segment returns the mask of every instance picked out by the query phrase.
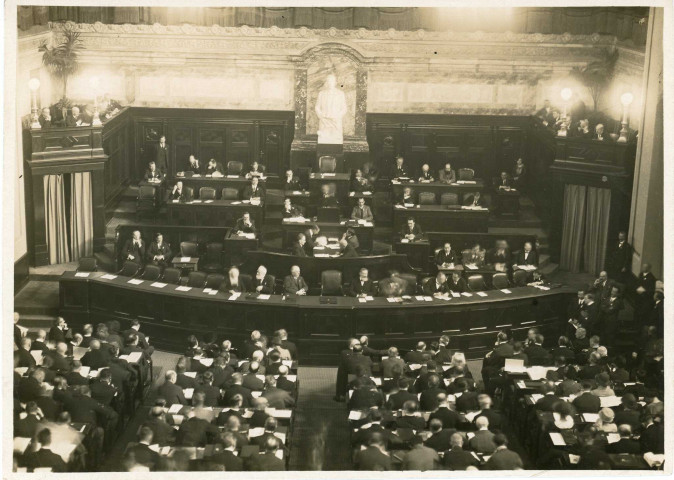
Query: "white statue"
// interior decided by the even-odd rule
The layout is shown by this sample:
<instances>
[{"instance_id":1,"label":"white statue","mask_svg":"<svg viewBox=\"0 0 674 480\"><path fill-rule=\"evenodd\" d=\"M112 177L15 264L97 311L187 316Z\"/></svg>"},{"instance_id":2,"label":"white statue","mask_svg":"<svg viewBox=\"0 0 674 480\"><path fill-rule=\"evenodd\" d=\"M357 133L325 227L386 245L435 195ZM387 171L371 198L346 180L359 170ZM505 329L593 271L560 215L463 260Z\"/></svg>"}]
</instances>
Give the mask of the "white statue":
<instances>
[{"instance_id":1,"label":"white statue","mask_svg":"<svg viewBox=\"0 0 674 480\"><path fill-rule=\"evenodd\" d=\"M319 92L316 104L315 110L319 120L318 133L318 144L343 144L343 138L342 119L347 110L345 96L344 92L336 87L336 79L335 75L331 74L326 77L325 87Z\"/></svg>"}]
</instances>

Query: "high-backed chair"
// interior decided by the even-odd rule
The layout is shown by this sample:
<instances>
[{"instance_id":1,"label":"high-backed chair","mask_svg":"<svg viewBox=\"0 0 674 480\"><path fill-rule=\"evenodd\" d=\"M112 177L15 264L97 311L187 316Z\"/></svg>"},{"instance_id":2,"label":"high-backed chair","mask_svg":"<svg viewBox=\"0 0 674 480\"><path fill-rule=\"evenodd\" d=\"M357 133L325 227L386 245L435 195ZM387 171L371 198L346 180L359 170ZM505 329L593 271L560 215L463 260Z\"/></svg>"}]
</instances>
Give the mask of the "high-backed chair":
<instances>
[{"instance_id":1,"label":"high-backed chair","mask_svg":"<svg viewBox=\"0 0 674 480\"><path fill-rule=\"evenodd\" d=\"M222 260L223 248L223 244L218 242L214 242L206 245L206 251L204 256L200 258L200 263L199 270L209 273L219 273L223 271L223 264Z\"/></svg>"},{"instance_id":2,"label":"high-backed chair","mask_svg":"<svg viewBox=\"0 0 674 480\"><path fill-rule=\"evenodd\" d=\"M458 176L459 176L458 180L467 180L469 181L474 179L475 173L473 169L469 168L460 168L458 171Z\"/></svg>"},{"instance_id":3,"label":"high-backed chair","mask_svg":"<svg viewBox=\"0 0 674 480\"><path fill-rule=\"evenodd\" d=\"M480 274L473 274L468 277L467 281L469 288L473 291L481 291L486 289L486 287L483 276Z\"/></svg>"},{"instance_id":4,"label":"high-backed chair","mask_svg":"<svg viewBox=\"0 0 674 480\"><path fill-rule=\"evenodd\" d=\"M222 199L225 200L238 200L239 198L239 193L238 189L229 187L226 187L222 189Z\"/></svg>"},{"instance_id":5,"label":"high-backed chair","mask_svg":"<svg viewBox=\"0 0 674 480\"><path fill-rule=\"evenodd\" d=\"M239 161L231 160L233 161L228 161L226 169L227 169L227 174L230 175L241 175L241 173L243 169L243 163Z\"/></svg>"},{"instance_id":6,"label":"high-backed chair","mask_svg":"<svg viewBox=\"0 0 674 480\"><path fill-rule=\"evenodd\" d=\"M441 194L440 203L442 205L458 205L459 203L459 198L458 194L449 192Z\"/></svg>"},{"instance_id":7,"label":"high-backed chair","mask_svg":"<svg viewBox=\"0 0 674 480\"><path fill-rule=\"evenodd\" d=\"M510 283L507 277L507 273L500 272L494 274L492 278L492 284L495 289L504 289L509 287Z\"/></svg>"},{"instance_id":8,"label":"high-backed chair","mask_svg":"<svg viewBox=\"0 0 674 480\"><path fill-rule=\"evenodd\" d=\"M321 156L318 161L318 167L320 173L335 173L336 169L337 162L335 157L331 156Z\"/></svg>"},{"instance_id":9,"label":"high-backed chair","mask_svg":"<svg viewBox=\"0 0 674 480\"><path fill-rule=\"evenodd\" d=\"M206 280L207 274L203 272L195 271L189 273L188 277L187 286L195 288L204 288Z\"/></svg>"},{"instance_id":10,"label":"high-backed chair","mask_svg":"<svg viewBox=\"0 0 674 480\"><path fill-rule=\"evenodd\" d=\"M161 274L161 270L159 266L154 265L146 265L145 269L143 273L140 278L144 280L152 281L156 281L160 278Z\"/></svg>"},{"instance_id":11,"label":"high-backed chair","mask_svg":"<svg viewBox=\"0 0 674 480\"><path fill-rule=\"evenodd\" d=\"M521 286L526 286L528 278L528 272L524 270L515 270L513 273L513 282L516 286L520 287Z\"/></svg>"},{"instance_id":12,"label":"high-backed chair","mask_svg":"<svg viewBox=\"0 0 674 480\"><path fill-rule=\"evenodd\" d=\"M217 290L224 281L225 279L224 275L217 273L211 273L207 275L205 282L205 287Z\"/></svg>"},{"instance_id":13,"label":"high-backed chair","mask_svg":"<svg viewBox=\"0 0 674 480\"><path fill-rule=\"evenodd\" d=\"M129 277L133 277L137 275L140 270L140 264L133 261L128 260L124 262L121 270L119 271L119 275Z\"/></svg>"},{"instance_id":14,"label":"high-backed chair","mask_svg":"<svg viewBox=\"0 0 674 480\"><path fill-rule=\"evenodd\" d=\"M154 186L144 185L139 187L137 200L136 203L136 211L137 215L141 216L145 214L150 214L155 215L157 206L156 191Z\"/></svg>"},{"instance_id":15,"label":"high-backed chair","mask_svg":"<svg viewBox=\"0 0 674 480\"><path fill-rule=\"evenodd\" d=\"M210 187L201 187L199 190L199 199L204 200L202 201L209 200L215 200L216 198L216 191L214 188Z\"/></svg>"},{"instance_id":16,"label":"high-backed chair","mask_svg":"<svg viewBox=\"0 0 674 480\"><path fill-rule=\"evenodd\" d=\"M199 257L198 247L198 243L191 241L185 241L180 243L180 256L185 257Z\"/></svg>"},{"instance_id":17,"label":"high-backed chair","mask_svg":"<svg viewBox=\"0 0 674 480\"><path fill-rule=\"evenodd\" d=\"M95 257L81 257L78 262L77 272L97 272L97 262Z\"/></svg>"},{"instance_id":18,"label":"high-backed chair","mask_svg":"<svg viewBox=\"0 0 674 480\"><path fill-rule=\"evenodd\" d=\"M410 273L400 273L398 276L406 282L406 287L402 295L412 295L416 294L417 290L417 275Z\"/></svg>"},{"instance_id":19,"label":"high-backed chair","mask_svg":"<svg viewBox=\"0 0 674 480\"><path fill-rule=\"evenodd\" d=\"M423 192L419 193L418 203L421 205L432 205L436 204L436 196L434 192Z\"/></svg>"},{"instance_id":20,"label":"high-backed chair","mask_svg":"<svg viewBox=\"0 0 674 480\"><path fill-rule=\"evenodd\" d=\"M321 273L321 296L330 296L343 295L342 286L342 272L338 270L326 270Z\"/></svg>"},{"instance_id":21,"label":"high-backed chair","mask_svg":"<svg viewBox=\"0 0 674 480\"><path fill-rule=\"evenodd\" d=\"M164 270L162 280L166 283L175 285L179 285L181 281L181 271L176 268L169 267Z\"/></svg>"}]
</instances>

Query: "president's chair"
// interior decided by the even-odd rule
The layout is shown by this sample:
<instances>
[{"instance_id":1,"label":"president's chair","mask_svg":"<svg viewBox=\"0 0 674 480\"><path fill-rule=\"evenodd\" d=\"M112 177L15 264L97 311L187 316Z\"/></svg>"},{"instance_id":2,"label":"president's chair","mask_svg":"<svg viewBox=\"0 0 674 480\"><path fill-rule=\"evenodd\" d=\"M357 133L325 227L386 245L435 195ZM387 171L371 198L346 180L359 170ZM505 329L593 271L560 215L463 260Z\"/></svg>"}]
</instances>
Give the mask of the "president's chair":
<instances>
[{"instance_id":1,"label":"president's chair","mask_svg":"<svg viewBox=\"0 0 674 480\"><path fill-rule=\"evenodd\" d=\"M191 241L185 241L180 243L180 257L199 257L198 247L198 243Z\"/></svg>"},{"instance_id":2,"label":"president's chair","mask_svg":"<svg viewBox=\"0 0 674 480\"><path fill-rule=\"evenodd\" d=\"M225 279L224 275L217 273L211 273L207 275L205 282L205 287L213 289L218 290L220 286L224 281Z\"/></svg>"},{"instance_id":3,"label":"president's chair","mask_svg":"<svg viewBox=\"0 0 674 480\"><path fill-rule=\"evenodd\" d=\"M137 200L136 201L136 212L139 217L143 216L145 214L155 215L157 207L156 191L154 186L144 185L139 187Z\"/></svg>"},{"instance_id":4,"label":"president's chair","mask_svg":"<svg viewBox=\"0 0 674 480\"><path fill-rule=\"evenodd\" d=\"M321 156L318 161L318 167L320 173L335 173L336 169L337 162L335 157L331 156Z\"/></svg>"},{"instance_id":5,"label":"president's chair","mask_svg":"<svg viewBox=\"0 0 674 480\"><path fill-rule=\"evenodd\" d=\"M224 268L222 259L223 249L223 244L218 242L213 242L206 245L206 251L204 256L200 258L200 264L199 269L208 273L218 273L222 272Z\"/></svg>"},{"instance_id":6,"label":"president's chair","mask_svg":"<svg viewBox=\"0 0 674 480\"><path fill-rule=\"evenodd\" d=\"M241 173L243 169L243 163L239 161L232 160L227 163L227 174L230 175L241 175Z\"/></svg>"},{"instance_id":7,"label":"president's chair","mask_svg":"<svg viewBox=\"0 0 674 480\"><path fill-rule=\"evenodd\" d=\"M326 270L321 273L321 296L339 296L343 295L342 286L342 275L341 271L337 270Z\"/></svg>"}]
</instances>

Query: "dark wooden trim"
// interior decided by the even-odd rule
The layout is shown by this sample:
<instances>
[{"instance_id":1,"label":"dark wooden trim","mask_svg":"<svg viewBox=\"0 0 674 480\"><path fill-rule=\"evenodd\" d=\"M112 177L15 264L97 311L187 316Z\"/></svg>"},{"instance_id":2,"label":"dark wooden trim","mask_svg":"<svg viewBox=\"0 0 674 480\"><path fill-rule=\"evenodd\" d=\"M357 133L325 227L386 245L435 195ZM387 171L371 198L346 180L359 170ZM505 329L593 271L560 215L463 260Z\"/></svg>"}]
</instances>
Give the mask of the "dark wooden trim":
<instances>
[{"instance_id":1,"label":"dark wooden trim","mask_svg":"<svg viewBox=\"0 0 674 480\"><path fill-rule=\"evenodd\" d=\"M14 292L15 296L27 283L29 278L29 256L28 252L27 252L14 262Z\"/></svg>"}]
</instances>

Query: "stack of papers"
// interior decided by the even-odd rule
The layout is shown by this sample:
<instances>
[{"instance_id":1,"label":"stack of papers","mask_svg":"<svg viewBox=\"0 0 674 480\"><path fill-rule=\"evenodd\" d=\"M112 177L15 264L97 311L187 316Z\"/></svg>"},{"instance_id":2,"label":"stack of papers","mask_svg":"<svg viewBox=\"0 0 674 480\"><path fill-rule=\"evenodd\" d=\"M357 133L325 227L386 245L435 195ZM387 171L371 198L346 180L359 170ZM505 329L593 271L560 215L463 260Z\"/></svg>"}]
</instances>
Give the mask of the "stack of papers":
<instances>
[{"instance_id":1,"label":"stack of papers","mask_svg":"<svg viewBox=\"0 0 674 480\"><path fill-rule=\"evenodd\" d=\"M241 292L237 292L233 294L229 297L229 300L234 300L238 299L241 295Z\"/></svg>"},{"instance_id":2,"label":"stack of papers","mask_svg":"<svg viewBox=\"0 0 674 480\"><path fill-rule=\"evenodd\" d=\"M465 297L470 297L473 295L470 293L466 292L462 292L461 295Z\"/></svg>"},{"instance_id":3,"label":"stack of papers","mask_svg":"<svg viewBox=\"0 0 674 480\"><path fill-rule=\"evenodd\" d=\"M185 292L190 291L192 287L184 286L179 286L174 290L178 291L182 291Z\"/></svg>"},{"instance_id":4,"label":"stack of papers","mask_svg":"<svg viewBox=\"0 0 674 480\"><path fill-rule=\"evenodd\" d=\"M132 279L127 282L127 283L134 284L134 285L138 285L143 283L143 280L137 279Z\"/></svg>"},{"instance_id":5,"label":"stack of papers","mask_svg":"<svg viewBox=\"0 0 674 480\"><path fill-rule=\"evenodd\" d=\"M152 287L159 288L163 288L167 286L167 284L165 283L159 282L155 282L151 284Z\"/></svg>"},{"instance_id":6,"label":"stack of papers","mask_svg":"<svg viewBox=\"0 0 674 480\"><path fill-rule=\"evenodd\" d=\"M487 293L483 292L476 292L477 295L481 297L486 297L488 296Z\"/></svg>"},{"instance_id":7,"label":"stack of papers","mask_svg":"<svg viewBox=\"0 0 674 480\"><path fill-rule=\"evenodd\" d=\"M193 396L194 392L194 388L185 388L187 389L183 389L184 395L186 399L191 400Z\"/></svg>"},{"instance_id":8,"label":"stack of papers","mask_svg":"<svg viewBox=\"0 0 674 480\"><path fill-rule=\"evenodd\" d=\"M501 293L502 292L505 294L511 294L512 292L508 289L501 289Z\"/></svg>"},{"instance_id":9,"label":"stack of papers","mask_svg":"<svg viewBox=\"0 0 674 480\"><path fill-rule=\"evenodd\" d=\"M602 409L603 408L610 407L616 407L621 405L621 397L613 396L608 396L604 397L600 397L600 401Z\"/></svg>"},{"instance_id":10,"label":"stack of papers","mask_svg":"<svg viewBox=\"0 0 674 480\"><path fill-rule=\"evenodd\" d=\"M91 272L76 272L75 275L75 277L89 277L90 273Z\"/></svg>"},{"instance_id":11,"label":"stack of papers","mask_svg":"<svg viewBox=\"0 0 674 480\"><path fill-rule=\"evenodd\" d=\"M536 270L538 268L534 265L518 265L517 268L521 270L530 271Z\"/></svg>"},{"instance_id":12,"label":"stack of papers","mask_svg":"<svg viewBox=\"0 0 674 480\"><path fill-rule=\"evenodd\" d=\"M101 276L102 279L111 280L112 280L118 277L115 275L107 274L105 274Z\"/></svg>"},{"instance_id":13,"label":"stack of papers","mask_svg":"<svg viewBox=\"0 0 674 480\"><path fill-rule=\"evenodd\" d=\"M168 409L168 413L173 415L177 414L182 410L183 406L182 404L174 404Z\"/></svg>"}]
</instances>

